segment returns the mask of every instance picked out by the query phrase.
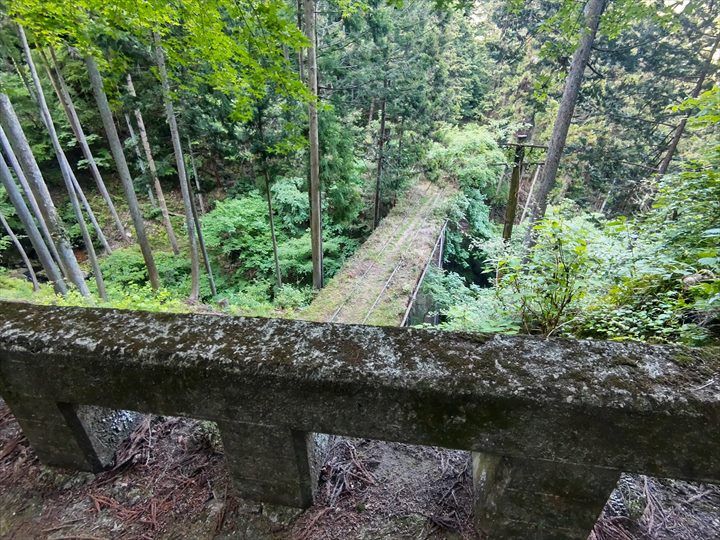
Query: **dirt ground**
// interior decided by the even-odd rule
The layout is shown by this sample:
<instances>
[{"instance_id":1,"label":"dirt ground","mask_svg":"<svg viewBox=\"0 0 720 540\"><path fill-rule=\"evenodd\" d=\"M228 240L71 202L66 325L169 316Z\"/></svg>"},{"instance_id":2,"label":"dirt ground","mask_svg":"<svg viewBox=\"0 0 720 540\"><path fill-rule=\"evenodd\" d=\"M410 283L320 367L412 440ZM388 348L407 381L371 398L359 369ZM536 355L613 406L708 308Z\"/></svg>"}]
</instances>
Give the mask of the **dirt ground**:
<instances>
[{"instance_id":1,"label":"dirt ground","mask_svg":"<svg viewBox=\"0 0 720 540\"><path fill-rule=\"evenodd\" d=\"M114 468L100 474L74 473L41 466L8 408L0 400L0 538L64 540L133 539L350 539L471 539L482 537L471 525L471 483L467 452L355 439L337 439L323 469L316 504L303 513L235 498L224 467L221 444L212 425L183 418L147 417L118 451ZM624 475L594 530L591 540L639 539L679 539L696 540L720 538L720 491L718 487Z\"/></svg>"}]
</instances>

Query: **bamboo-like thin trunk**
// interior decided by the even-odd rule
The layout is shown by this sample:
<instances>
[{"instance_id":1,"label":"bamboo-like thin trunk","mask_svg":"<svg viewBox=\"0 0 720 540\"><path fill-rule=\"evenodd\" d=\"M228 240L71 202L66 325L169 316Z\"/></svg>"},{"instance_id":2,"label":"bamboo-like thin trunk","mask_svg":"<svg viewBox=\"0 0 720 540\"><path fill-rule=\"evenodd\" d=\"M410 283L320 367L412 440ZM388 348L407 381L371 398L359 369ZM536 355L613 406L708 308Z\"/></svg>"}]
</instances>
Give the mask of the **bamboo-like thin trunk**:
<instances>
[{"instance_id":1,"label":"bamboo-like thin trunk","mask_svg":"<svg viewBox=\"0 0 720 540\"><path fill-rule=\"evenodd\" d=\"M22 245L2 213L0 211L0 222L3 226L7 234L20 255L32 281L34 291L39 291L39 284L36 275L29 258Z\"/></svg>"},{"instance_id":2,"label":"bamboo-like thin trunk","mask_svg":"<svg viewBox=\"0 0 720 540\"><path fill-rule=\"evenodd\" d=\"M370 104L368 118L367 125L368 129L371 125L374 117L376 100L375 97L373 97Z\"/></svg>"},{"instance_id":3,"label":"bamboo-like thin trunk","mask_svg":"<svg viewBox=\"0 0 720 540\"><path fill-rule=\"evenodd\" d=\"M525 203L522 214L521 213L520 224L524 221L531 203L534 189L537 179L541 170L542 164L537 166L537 167L533 176L529 189Z\"/></svg>"},{"instance_id":4,"label":"bamboo-like thin trunk","mask_svg":"<svg viewBox=\"0 0 720 540\"><path fill-rule=\"evenodd\" d=\"M136 135L128 114L124 112L124 117L130 136L131 140L137 159L141 174L145 175L146 171L145 165L141 155ZM149 182L146 186L150 202L153 207L157 207L151 186L150 187Z\"/></svg>"},{"instance_id":5,"label":"bamboo-like thin trunk","mask_svg":"<svg viewBox=\"0 0 720 540\"><path fill-rule=\"evenodd\" d=\"M275 270L278 287L282 287L282 276L279 261L277 240L275 231L271 191L270 176L266 166L265 168L264 175L265 176L266 194L270 227Z\"/></svg>"},{"instance_id":6,"label":"bamboo-like thin trunk","mask_svg":"<svg viewBox=\"0 0 720 540\"><path fill-rule=\"evenodd\" d=\"M55 78L50 67L50 63L42 50L40 51L45 61L50 80L69 121L72 130L81 148L83 155L88 163L90 170L99 192L107 205L115 225L123 242L128 242L127 233L105 184L89 145L66 83L59 66L54 49L51 46L50 51Z\"/></svg>"},{"instance_id":7,"label":"bamboo-like thin trunk","mask_svg":"<svg viewBox=\"0 0 720 540\"><path fill-rule=\"evenodd\" d=\"M38 225L38 227L54 261L62 268L61 260L51 234L36 199L23 170L2 127L0 127L0 145L4 151L12 169L15 173L24 195L28 202L30 210Z\"/></svg>"},{"instance_id":8,"label":"bamboo-like thin trunk","mask_svg":"<svg viewBox=\"0 0 720 540\"><path fill-rule=\"evenodd\" d=\"M310 100L308 104L309 127L310 173L310 187L309 192L311 211L310 219L311 223L311 238L313 277L313 288L320 290L323 286L323 260L321 203L319 161L319 135L317 102L318 98L317 65L315 44L316 40L315 21L315 0L303 0L304 10L304 32L310 43L307 49L307 82L310 95Z\"/></svg>"},{"instance_id":9,"label":"bamboo-like thin trunk","mask_svg":"<svg viewBox=\"0 0 720 540\"><path fill-rule=\"evenodd\" d=\"M387 78L385 78L383 83L384 93L381 102L381 114L378 138L378 153L376 175L376 181L374 197L374 207L373 230L378 226L381 218L381 184L383 169L385 135L386 113L386 97L385 93L387 88Z\"/></svg>"},{"instance_id":10,"label":"bamboo-like thin trunk","mask_svg":"<svg viewBox=\"0 0 720 540\"><path fill-rule=\"evenodd\" d=\"M14 57L10 53L9 57L14 67L15 71L22 81L24 86L32 100L35 99L33 90L32 89L27 78L27 76L18 64Z\"/></svg>"},{"instance_id":11,"label":"bamboo-like thin trunk","mask_svg":"<svg viewBox=\"0 0 720 540\"><path fill-rule=\"evenodd\" d=\"M94 229L103 248L107 254L112 254L112 249L108 242L96 217L80 185L74 172L70 168L72 182L78 197Z\"/></svg>"},{"instance_id":12,"label":"bamboo-like thin trunk","mask_svg":"<svg viewBox=\"0 0 720 540\"><path fill-rule=\"evenodd\" d=\"M67 279L80 290L87 289L82 271L78 263L65 232L65 227L57 212L41 172L13 108L6 94L0 94L0 122L9 140L12 150L20 165L36 201L41 214L41 218L45 222L54 242L59 257L58 261Z\"/></svg>"},{"instance_id":13,"label":"bamboo-like thin trunk","mask_svg":"<svg viewBox=\"0 0 720 540\"><path fill-rule=\"evenodd\" d=\"M29 210L12 177L12 175L4 159L0 155L0 181L5 188L11 203L15 209L17 215L20 220L48 278L53 284L54 289L57 294L65 295L68 290L67 286L58 267L53 259Z\"/></svg>"},{"instance_id":14,"label":"bamboo-like thin trunk","mask_svg":"<svg viewBox=\"0 0 720 540\"><path fill-rule=\"evenodd\" d=\"M303 0L296 0L296 8L297 26L302 33L303 29ZM305 81L304 64L303 52L301 48L298 52L298 70L300 81Z\"/></svg>"},{"instance_id":15,"label":"bamboo-like thin trunk","mask_svg":"<svg viewBox=\"0 0 720 540\"><path fill-rule=\"evenodd\" d=\"M200 215L205 215L205 208L201 192L200 191L200 184L193 152L191 142L189 137L187 137L188 149L195 184L197 192L196 195L200 211Z\"/></svg>"},{"instance_id":16,"label":"bamboo-like thin trunk","mask_svg":"<svg viewBox=\"0 0 720 540\"><path fill-rule=\"evenodd\" d=\"M106 253L111 254L112 250L105 236L104 232L99 224L93 211L79 183L73 170L68 161L68 166L66 169L72 177L72 182L76 192L101 243ZM42 50L39 51L45 62L45 67L49 78L57 96L64 108L64 103L56 83L49 68L49 64ZM47 124L47 120L43 114L40 114L46 129L50 130ZM124 229L122 233L122 238L125 239ZM37 96L35 101L39 104ZM76 133L76 139L79 137ZM45 98L43 92L43 100ZM50 122L52 120L50 115ZM114 207L111 209L114 211Z\"/></svg>"},{"instance_id":17,"label":"bamboo-like thin trunk","mask_svg":"<svg viewBox=\"0 0 720 540\"><path fill-rule=\"evenodd\" d=\"M155 163L141 112L138 108L134 108L134 114L138 127L141 141L145 154L151 177L152 178L159 208L160 208L169 242L175 255L179 255L179 250L176 237L171 222L163 190L159 180ZM126 74L128 93L135 99L136 94L130 73Z\"/></svg>"},{"instance_id":18,"label":"bamboo-like thin trunk","mask_svg":"<svg viewBox=\"0 0 720 540\"><path fill-rule=\"evenodd\" d=\"M212 268L203 235L202 228L193 194L192 186L188 177L188 189L190 196L192 214L198 238L199 249L203 259L204 266L208 276L211 293L213 297L217 295L217 291L214 279Z\"/></svg>"},{"instance_id":19,"label":"bamboo-like thin trunk","mask_svg":"<svg viewBox=\"0 0 720 540\"><path fill-rule=\"evenodd\" d=\"M80 185L74 172L71 167L63 150L61 148L61 151L67 163L67 167L64 170L70 175L72 184L79 199L95 231L98 238L107 254L112 254L112 249L108 242L104 233ZM50 131L48 124L47 125L48 120L42 114L44 126ZM52 121L51 117L49 121ZM61 172L63 169L61 166Z\"/></svg>"},{"instance_id":20,"label":"bamboo-like thin trunk","mask_svg":"<svg viewBox=\"0 0 720 540\"><path fill-rule=\"evenodd\" d=\"M61 147L39 78L22 25L18 25L19 34L26 61L29 68L42 118L49 133L52 145L57 158L75 216L78 223L93 270L100 297L105 300L107 297L102 276L90 235L86 226L76 191L76 180L65 155ZM84 296L90 296L86 285L81 292Z\"/></svg>"},{"instance_id":21,"label":"bamboo-like thin trunk","mask_svg":"<svg viewBox=\"0 0 720 540\"><path fill-rule=\"evenodd\" d=\"M195 227L191 199L180 138L171 95L164 54L159 35L154 32L153 37L157 62L161 83L163 99L165 105L166 119L170 128L171 139L173 146L178 174L185 210L186 228L187 228L191 263L191 291L189 301L194 302L199 299L199 267L198 244L195 235Z\"/></svg>"},{"instance_id":22,"label":"bamboo-like thin trunk","mask_svg":"<svg viewBox=\"0 0 720 540\"><path fill-rule=\"evenodd\" d=\"M605 208L610 197L611 191L609 189L601 204L599 211L602 214L604 214Z\"/></svg>"},{"instance_id":23,"label":"bamboo-like thin trunk","mask_svg":"<svg viewBox=\"0 0 720 540\"><path fill-rule=\"evenodd\" d=\"M140 246L147 270L150 283L153 289L157 290L160 286L160 281L149 241L146 234L144 223L135 192L132 180L122 147L103 86L103 82L95 61L92 57L86 56L85 61L94 96L97 104L108 141L123 187L137 237L137 241Z\"/></svg>"}]
</instances>

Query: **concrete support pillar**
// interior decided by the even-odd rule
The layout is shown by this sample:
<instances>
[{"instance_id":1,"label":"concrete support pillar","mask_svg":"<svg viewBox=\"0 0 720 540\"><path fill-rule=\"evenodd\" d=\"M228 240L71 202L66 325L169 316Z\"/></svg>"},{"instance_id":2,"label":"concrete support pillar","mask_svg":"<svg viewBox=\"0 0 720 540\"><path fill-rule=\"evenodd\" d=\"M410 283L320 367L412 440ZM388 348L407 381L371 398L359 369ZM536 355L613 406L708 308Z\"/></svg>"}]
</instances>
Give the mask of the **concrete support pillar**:
<instances>
[{"instance_id":1,"label":"concrete support pillar","mask_svg":"<svg viewBox=\"0 0 720 540\"><path fill-rule=\"evenodd\" d=\"M230 422L218 422L225 453L225 457L235 489L240 497L267 503L300 508L306 508L312 504L318 478L319 470L323 463L329 440L327 436L310 434L283 427L268 425Z\"/></svg>"},{"instance_id":2,"label":"concrete support pillar","mask_svg":"<svg viewBox=\"0 0 720 540\"><path fill-rule=\"evenodd\" d=\"M5 393L4 398L20 425L24 434L28 439L41 462L47 465L92 472L99 472L112 463L116 446L132 429L138 419L138 415L93 407L79 406Z\"/></svg>"},{"instance_id":3,"label":"concrete support pillar","mask_svg":"<svg viewBox=\"0 0 720 540\"><path fill-rule=\"evenodd\" d=\"M475 490L475 519L477 528L490 540L520 539L527 540L586 540L619 478L619 472L608 469L544 461L516 459L482 453L473 453L473 475Z\"/></svg>"}]
</instances>

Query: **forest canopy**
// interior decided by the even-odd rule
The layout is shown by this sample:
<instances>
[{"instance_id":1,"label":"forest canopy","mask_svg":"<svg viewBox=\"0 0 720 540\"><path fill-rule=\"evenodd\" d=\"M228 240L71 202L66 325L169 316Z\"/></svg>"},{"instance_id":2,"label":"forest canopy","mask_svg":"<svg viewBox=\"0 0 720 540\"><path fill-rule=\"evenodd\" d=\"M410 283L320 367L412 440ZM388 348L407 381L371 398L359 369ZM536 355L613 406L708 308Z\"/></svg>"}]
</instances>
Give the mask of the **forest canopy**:
<instances>
[{"instance_id":1,"label":"forest canopy","mask_svg":"<svg viewBox=\"0 0 720 540\"><path fill-rule=\"evenodd\" d=\"M431 318L443 328L703 344L717 341L720 310L720 94L718 82L720 4L714 0L630 0L338 1L327 0L79 2L12 0L3 3L0 34L1 213L4 233L0 240L0 297L48 303L128 307L156 310L214 310L232 313L298 317L420 180L456 186L458 193L441 206L448 223L443 267L430 270L421 288L432 304Z\"/></svg>"}]
</instances>

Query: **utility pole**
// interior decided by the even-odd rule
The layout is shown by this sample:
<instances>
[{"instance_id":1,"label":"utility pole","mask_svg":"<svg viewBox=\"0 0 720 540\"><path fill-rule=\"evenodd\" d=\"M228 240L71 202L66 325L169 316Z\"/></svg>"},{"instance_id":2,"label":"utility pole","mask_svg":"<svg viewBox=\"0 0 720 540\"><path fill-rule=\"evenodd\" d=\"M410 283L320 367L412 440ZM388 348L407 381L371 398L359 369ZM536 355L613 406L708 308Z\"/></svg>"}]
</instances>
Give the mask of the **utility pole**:
<instances>
[{"instance_id":1,"label":"utility pole","mask_svg":"<svg viewBox=\"0 0 720 540\"><path fill-rule=\"evenodd\" d=\"M514 158L509 191L508 200L506 207L503 232L503 241L507 242L511 239L513 227L517 210L519 189L525 152L525 147L522 143L526 138L527 134L518 134L517 138L518 143L514 145Z\"/></svg>"}]
</instances>

